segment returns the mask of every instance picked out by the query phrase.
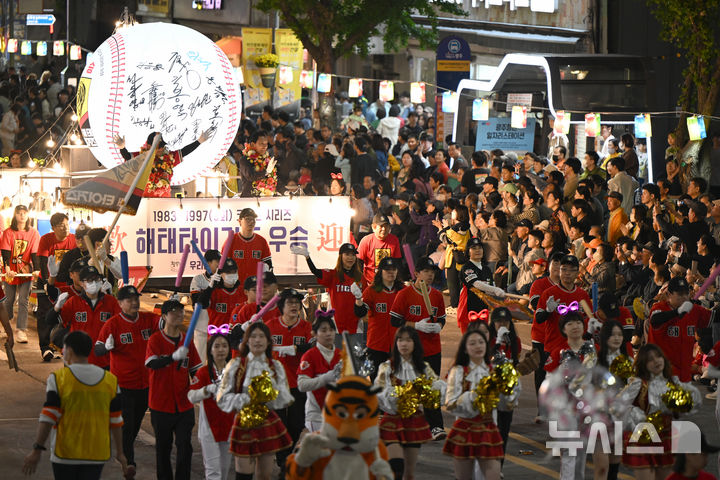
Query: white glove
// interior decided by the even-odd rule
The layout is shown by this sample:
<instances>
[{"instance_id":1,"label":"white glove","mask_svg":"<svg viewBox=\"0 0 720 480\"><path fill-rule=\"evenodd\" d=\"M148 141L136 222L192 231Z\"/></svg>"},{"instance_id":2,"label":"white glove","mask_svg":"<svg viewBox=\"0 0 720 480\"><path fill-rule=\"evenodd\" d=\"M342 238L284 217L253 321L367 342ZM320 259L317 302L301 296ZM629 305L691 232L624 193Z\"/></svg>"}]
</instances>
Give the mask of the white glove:
<instances>
[{"instance_id":1,"label":"white glove","mask_svg":"<svg viewBox=\"0 0 720 480\"><path fill-rule=\"evenodd\" d=\"M274 351L276 351L280 357L291 356L295 356L296 354L296 347L295 345L291 345L289 346L281 346L273 347Z\"/></svg>"},{"instance_id":2,"label":"white glove","mask_svg":"<svg viewBox=\"0 0 720 480\"><path fill-rule=\"evenodd\" d=\"M216 384L212 383L204 387L206 393L212 395L210 396L214 396L217 393L218 387Z\"/></svg>"},{"instance_id":3,"label":"white glove","mask_svg":"<svg viewBox=\"0 0 720 480\"><path fill-rule=\"evenodd\" d=\"M55 311L58 312L60 311L65 303L69 297L69 293L65 292L62 292L58 297L55 303L54 308Z\"/></svg>"},{"instance_id":4,"label":"white glove","mask_svg":"<svg viewBox=\"0 0 720 480\"><path fill-rule=\"evenodd\" d=\"M421 332L432 334L436 334L441 332L442 326L438 323L430 323L429 318L425 318L420 321L415 323L415 329Z\"/></svg>"},{"instance_id":5,"label":"white glove","mask_svg":"<svg viewBox=\"0 0 720 480\"><path fill-rule=\"evenodd\" d=\"M96 249L96 253L97 257L101 262L105 262L108 258L108 255L106 250L104 246L101 246Z\"/></svg>"},{"instance_id":6,"label":"white glove","mask_svg":"<svg viewBox=\"0 0 720 480\"><path fill-rule=\"evenodd\" d=\"M241 325L243 332L247 330L251 324L255 323L259 320L261 320L258 316L257 314L253 314L249 320Z\"/></svg>"},{"instance_id":7,"label":"white glove","mask_svg":"<svg viewBox=\"0 0 720 480\"><path fill-rule=\"evenodd\" d=\"M504 344L509 339L509 335L510 333L508 328L503 326L502 326L497 330L496 335L497 341Z\"/></svg>"},{"instance_id":8,"label":"white glove","mask_svg":"<svg viewBox=\"0 0 720 480\"><path fill-rule=\"evenodd\" d=\"M324 435L315 433L307 435L300 441L295 459L298 466L305 468L309 467L318 460L329 456L333 452L328 448L329 440Z\"/></svg>"},{"instance_id":9,"label":"white glove","mask_svg":"<svg viewBox=\"0 0 720 480\"><path fill-rule=\"evenodd\" d=\"M112 290L112 286L110 282L107 279L103 279L103 283L101 287L101 291L107 294L111 292Z\"/></svg>"},{"instance_id":10,"label":"white glove","mask_svg":"<svg viewBox=\"0 0 720 480\"><path fill-rule=\"evenodd\" d=\"M365 332L365 322L361 321L359 321L357 325L356 333L361 334Z\"/></svg>"},{"instance_id":11,"label":"white glove","mask_svg":"<svg viewBox=\"0 0 720 480\"><path fill-rule=\"evenodd\" d=\"M693 303L689 301L684 301L678 309L679 314L685 314L691 311L693 307Z\"/></svg>"},{"instance_id":12,"label":"white glove","mask_svg":"<svg viewBox=\"0 0 720 480\"><path fill-rule=\"evenodd\" d=\"M309 253L307 246L303 244L295 244L290 247L291 253L303 256L307 258L310 256Z\"/></svg>"},{"instance_id":13,"label":"white glove","mask_svg":"<svg viewBox=\"0 0 720 480\"><path fill-rule=\"evenodd\" d=\"M210 278L210 285L213 286L216 284L220 284L223 283L222 277L221 274L216 272Z\"/></svg>"},{"instance_id":14,"label":"white glove","mask_svg":"<svg viewBox=\"0 0 720 480\"><path fill-rule=\"evenodd\" d=\"M591 317L593 318L589 318L587 332L594 335L595 333L599 331L602 326L602 322L600 322L597 318Z\"/></svg>"},{"instance_id":15,"label":"white glove","mask_svg":"<svg viewBox=\"0 0 720 480\"><path fill-rule=\"evenodd\" d=\"M505 291L501 288L490 285L485 282L479 281L472 282L474 283L471 285L481 291L493 296L500 298L505 298Z\"/></svg>"},{"instance_id":16,"label":"white glove","mask_svg":"<svg viewBox=\"0 0 720 480\"><path fill-rule=\"evenodd\" d=\"M547 299L546 304L546 312L551 313L555 312L560 303L560 302L555 299L554 296L551 296Z\"/></svg>"},{"instance_id":17,"label":"white glove","mask_svg":"<svg viewBox=\"0 0 720 480\"><path fill-rule=\"evenodd\" d=\"M273 156L268 162L266 169L266 174L269 175L271 174L277 163L277 161Z\"/></svg>"},{"instance_id":18,"label":"white glove","mask_svg":"<svg viewBox=\"0 0 720 480\"><path fill-rule=\"evenodd\" d=\"M53 254L48 257L47 265L48 273L49 277L53 278L57 276L59 268L59 266L56 262L55 255Z\"/></svg>"},{"instance_id":19,"label":"white glove","mask_svg":"<svg viewBox=\"0 0 720 480\"><path fill-rule=\"evenodd\" d=\"M381 480L383 479L390 480L394 479L394 474L389 462L381 458L377 458L369 467L370 472L374 475L376 479Z\"/></svg>"},{"instance_id":20,"label":"white glove","mask_svg":"<svg viewBox=\"0 0 720 480\"><path fill-rule=\"evenodd\" d=\"M362 298L362 290L360 286L356 283L352 283L350 287L350 290L357 300L361 300Z\"/></svg>"},{"instance_id":21,"label":"white glove","mask_svg":"<svg viewBox=\"0 0 720 480\"><path fill-rule=\"evenodd\" d=\"M173 351L172 357L173 361L179 361L183 360L187 357L189 350L186 346L180 346L174 353Z\"/></svg>"},{"instance_id":22,"label":"white glove","mask_svg":"<svg viewBox=\"0 0 720 480\"><path fill-rule=\"evenodd\" d=\"M114 349L114 339L111 333L106 340L104 346L105 344L105 349L108 351L110 351Z\"/></svg>"}]
</instances>

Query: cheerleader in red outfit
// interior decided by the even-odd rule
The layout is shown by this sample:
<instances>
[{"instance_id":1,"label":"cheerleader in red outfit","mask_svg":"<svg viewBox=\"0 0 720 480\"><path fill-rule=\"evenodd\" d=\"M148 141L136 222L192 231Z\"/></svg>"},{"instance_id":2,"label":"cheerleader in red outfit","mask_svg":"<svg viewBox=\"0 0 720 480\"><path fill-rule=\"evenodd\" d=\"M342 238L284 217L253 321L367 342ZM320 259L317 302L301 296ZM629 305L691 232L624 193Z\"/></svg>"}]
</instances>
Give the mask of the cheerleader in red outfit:
<instances>
[{"instance_id":1,"label":"cheerleader in red outfit","mask_svg":"<svg viewBox=\"0 0 720 480\"><path fill-rule=\"evenodd\" d=\"M395 393L395 388L424 375L433 381L432 388L444 396L446 388L445 383L438 379L430 365L424 361L422 345L416 330L408 326L401 326L395 334L391 359L381 364L374 385L382 389L378 394L378 401L383 413L380 423L381 438L387 446L390 464L397 479L412 480L414 476L420 445L432 439L429 425L423 413L421 404L410 417L404 418L398 413L398 398Z\"/></svg>"},{"instance_id":2,"label":"cheerleader in red outfit","mask_svg":"<svg viewBox=\"0 0 720 480\"><path fill-rule=\"evenodd\" d=\"M258 479L269 479L272 474L275 453L291 447L292 441L285 427L274 410L284 408L293 402L284 368L280 362L272 358L273 345L270 330L263 322L255 322L248 327L240 347L240 356L234 359L227 365L223 374L223 380L217 395L217 402L220 409L226 412L239 412L250 403L249 387L253 378L267 372L271 375L273 389L279 393L275 399L264 405L270 410L262 425L255 428L243 428L239 413L235 415L230 437L230 451L235 457L236 480L251 480L254 472Z\"/></svg>"},{"instance_id":3,"label":"cheerleader in red outfit","mask_svg":"<svg viewBox=\"0 0 720 480\"><path fill-rule=\"evenodd\" d=\"M200 405L199 412L198 438L202 449L206 480L229 480L231 456L229 452L229 437L234 415L220 410L214 398L222 381L224 368L231 358L229 342L225 334L217 333L210 337L207 343L207 363L198 370L191 384L188 393L188 398L192 403Z\"/></svg>"},{"instance_id":4,"label":"cheerleader in red outfit","mask_svg":"<svg viewBox=\"0 0 720 480\"><path fill-rule=\"evenodd\" d=\"M623 463L634 470L635 476L639 480L663 478L670 474L673 462L671 432L673 415L664 404L661 397L668 389L667 383L672 382L691 392L693 403L692 415L700 406L703 398L697 388L688 383L680 382L677 377L672 375L672 366L660 347L653 344L646 344L639 349L634 363L635 377L630 378L624 389L618 394L614 408L616 418L623 421L624 434L623 439L626 449L631 435L636 425L647 420L647 415L658 411L662 412L665 428L659 433L661 442L644 444L643 446L663 448L663 453L653 454L623 454Z\"/></svg>"},{"instance_id":5,"label":"cheerleader in red outfit","mask_svg":"<svg viewBox=\"0 0 720 480\"><path fill-rule=\"evenodd\" d=\"M455 477L458 480L469 480L473 477L474 461L478 461L485 480L499 480L501 470L501 461L504 456L501 436L491 414L480 415L473 405L477 395L474 391L480 380L490 375L490 350L487 337L476 330L468 330L461 339L454 364L449 373L445 404L449 412L457 417L443 448L443 453L453 457Z\"/></svg>"}]
</instances>

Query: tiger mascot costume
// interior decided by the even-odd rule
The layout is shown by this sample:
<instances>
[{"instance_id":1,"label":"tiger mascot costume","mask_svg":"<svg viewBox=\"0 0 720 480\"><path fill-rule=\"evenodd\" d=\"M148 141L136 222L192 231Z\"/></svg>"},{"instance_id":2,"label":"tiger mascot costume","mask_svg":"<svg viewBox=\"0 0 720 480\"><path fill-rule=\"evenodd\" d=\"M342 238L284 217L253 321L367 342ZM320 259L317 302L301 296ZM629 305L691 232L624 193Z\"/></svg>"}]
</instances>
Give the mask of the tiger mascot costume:
<instances>
[{"instance_id":1,"label":"tiger mascot costume","mask_svg":"<svg viewBox=\"0 0 720 480\"><path fill-rule=\"evenodd\" d=\"M288 458L286 466L286 480L391 480L395 477L388 461L387 449L380 439L379 424L379 409L376 390L366 378L354 375L341 377L336 384L329 385L323 412L323 424L320 431L305 436L300 442L295 453Z\"/></svg>"}]
</instances>

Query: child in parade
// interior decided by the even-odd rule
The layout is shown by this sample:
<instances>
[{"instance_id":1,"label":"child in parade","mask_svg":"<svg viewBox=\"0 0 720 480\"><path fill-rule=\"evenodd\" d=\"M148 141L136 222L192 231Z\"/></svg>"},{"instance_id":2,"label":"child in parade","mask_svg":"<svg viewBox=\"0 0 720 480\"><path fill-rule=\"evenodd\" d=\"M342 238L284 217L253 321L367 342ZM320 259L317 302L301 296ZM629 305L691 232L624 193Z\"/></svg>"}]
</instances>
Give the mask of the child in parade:
<instances>
[{"instance_id":1,"label":"child in parade","mask_svg":"<svg viewBox=\"0 0 720 480\"><path fill-rule=\"evenodd\" d=\"M209 314L207 309L202 309L198 318L193 338L196 349L201 357L202 361L205 362L206 346L208 335ZM211 273L204 269L201 274L195 275L191 281L190 287L190 291L193 307L198 301L201 293L211 286ZM209 249L204 253L204 257L210 267L211 272L216 272L222 254L217 249Z\"/></svg>"},{"instance_id":2,"label":"child in parade","mask_svg":"<svg viewBox=\"0 0 720 480\"><path fill-rule=\"evenodd\" d=\"M297 374L297 383L299 392L310 393L305 403L305 428L310 432L319 431L322 425L322 411L327 390L326 386L335 381L340 377L342 367L341 354L341 349L335 347L336 328L333 318L334 310L326 311L318 310L312 328L315 339L315 345L309 350L303 354Z\"/></svg>"},{"instance_id":3,"label":"child in parade","mask_svg":"<svg viewBox=\"0 0 720 480\"><path fill-rule=\"evenodd\" d=\"M231 321L232 325L238 324L242 325L246 322L252 320L254 315L269 301L274 297L278 290L276 276L271 272L267 271L263 273L262 292L256 292L257 280L256 276L248 277L245 281L244 290L248 299L247 303L240 305L233 310ZM267 323L271 320L275 319L281 315L281 311L276 306L265 313L262 320Z\"/></svg>"},{"instance_id":4,"label":"child in parade","mask_svg":"<svg viewBox=\"0 0 720 480\"><path fill-rule=\"evenodd\" d=\"M274 409L283 409L295 401L289 388L284 367L279 361L272 358L273 344L270 330L263 322L253 322L246 331L240 349L240 355L228 363L223 374L223 380L217 395L217 405L225 412L236 412L230 436L230 451L235 457L236 480L269 480L272 474L274 454L292 446L292 439ZM263 403L269 410L261 425L256 427L244 426L242 422L242 409L257 401L250 394L249 388L254 378L260 376L268 372L271 379L273 391L277 392L276 399Z\"/></svg>"},{"instance_id":5,"label":"child in parade","mask_svg":"<svg viewBox=\"0 0 720 480\"><path fill-rule=\"evenodd\" d=\"M231 457L229 450L229 437L234 415L220 410L216 402L215 396L222 381L225 366L231 359L231 350L227 336L221 333L217 333L210 336L206 348L207 363L198 370L188 392L188 399L195 404L199 404L199 413L198 436L201 446L205 471L205 479L210 480L229 480Z\"/></svg>"}]
</instances>

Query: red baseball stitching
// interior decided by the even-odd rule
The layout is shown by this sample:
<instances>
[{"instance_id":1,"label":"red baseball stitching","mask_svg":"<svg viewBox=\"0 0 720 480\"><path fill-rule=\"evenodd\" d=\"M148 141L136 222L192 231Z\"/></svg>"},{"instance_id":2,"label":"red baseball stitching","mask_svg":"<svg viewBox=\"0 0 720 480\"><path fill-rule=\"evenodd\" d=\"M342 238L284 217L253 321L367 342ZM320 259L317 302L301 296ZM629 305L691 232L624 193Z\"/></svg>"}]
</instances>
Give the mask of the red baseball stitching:
<instances>
[{"instance_id":1,"label":"red baseball stitching","mask_svg":"<svg viewBox=\"0 0 720 480\"><path fill-rule=\"evenodd\" d=\"M124 37L120 34L114 34L110 39L109 47L111 55L111 77L110 92L108 96L108 105L106 111L106 138L110 152L117 164L122 164L124 160L117 147L114 147L114 135L119 132L119 121L122 108L123 88L125 72L125 50Z\"/></svg>"}]
</instances>

